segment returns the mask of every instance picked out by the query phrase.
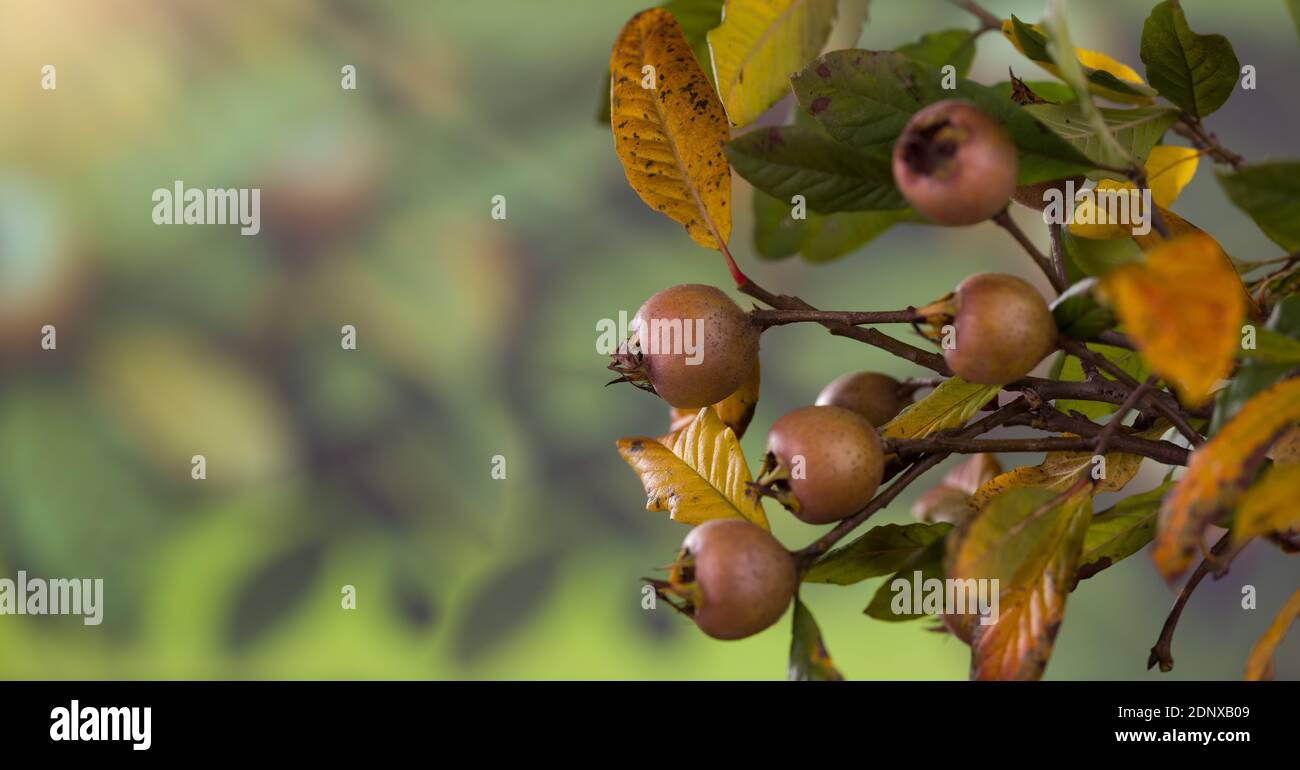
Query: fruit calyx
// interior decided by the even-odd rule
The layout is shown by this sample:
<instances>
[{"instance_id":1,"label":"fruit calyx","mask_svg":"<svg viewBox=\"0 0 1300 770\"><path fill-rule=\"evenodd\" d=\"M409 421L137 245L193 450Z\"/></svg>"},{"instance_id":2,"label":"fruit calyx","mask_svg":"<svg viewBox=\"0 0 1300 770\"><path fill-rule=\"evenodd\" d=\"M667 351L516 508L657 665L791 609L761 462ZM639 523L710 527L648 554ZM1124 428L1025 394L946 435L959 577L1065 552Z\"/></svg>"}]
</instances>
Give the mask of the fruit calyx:
<instances>
[{"instance_id":1,"label":"fruit calyx","mask_svg":"<svg viewBox=\"0 0 1300 770\"><path fill-rule=\"evenodd\" d=\"M947 178L955 172L954 159L960 146L967 139L967 131L944 116L932 123L917 127L907 135L903 151L903 160L910 169L920 175L932 177Z\"/></svg>"},{"instance_id":2,"label":"fruit calyx","mask_svg":"<svg viewBox=\"0 0 1300 770\"><path fill-rule=\"evenodd\" d=\"M789 482L790 478L790 472L783 461L770 451L765 454L763 462L759 469L757 477L749 486L759 497L769 497L775 500L792 513L797 513L800 509L800 505L794 494Z\"/></svg>"}]
</instances>

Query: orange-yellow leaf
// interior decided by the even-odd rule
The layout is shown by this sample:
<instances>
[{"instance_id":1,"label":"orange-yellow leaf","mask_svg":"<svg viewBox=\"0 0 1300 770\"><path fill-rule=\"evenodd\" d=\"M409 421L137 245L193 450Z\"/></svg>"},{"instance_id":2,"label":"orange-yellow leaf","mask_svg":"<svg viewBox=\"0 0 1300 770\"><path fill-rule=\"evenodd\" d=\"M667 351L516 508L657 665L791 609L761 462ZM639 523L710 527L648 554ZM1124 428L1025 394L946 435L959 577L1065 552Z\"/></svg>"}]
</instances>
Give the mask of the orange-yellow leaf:
<instances>
[{"instance_id":1,"label":"orange-yellow leaf","mask_svg":"<svg viewBox=\"0 0 1300 770\"><path fill-rule=\"evenodd\" d=\"M611 57L611 124L617 152L630 184L647 205L682 224L697 243L714 249L729 239L731 224L731 177L723 146L730 134L723 107L671 13L661 8L652 8L633 17L620 32Z\"/></svg>"},{"instance_id":2,"label":"orange-yellow leaf","mask_svg":"<svg viewBox=\"0 0 1300 770\"><path fill-rule=\"evenodd\" d=\"M1027 680L1040 678L1049 659L1081 552L1091 512L1091 495L1085 485L1075 492L1065 496L1044 489L1016 488L991 500L963 529L947 559L947 577L961 580L998 579L999 599L996 621L988 625L972 615L953 616L970 632L972 651L970 677L981 680Z\"/></svg>"},{"instance_id":3,"label":"orange-yellow leaf","mask_svg":"<svg viewBox=\"0 0 1300 770\"><path fill-rule=\"evenodd\" d=\"M1300 529L1300 465L1274 464L1263 475L1261 479L1244 494L1237 508L1233 526L1234 542L1243 543L1251 537L1276 532L1286 532Z\"/></svg>"},{"instance_id":4,"label":"orange-yellow leaf","mask_svg":"<svg viewBox=\"0 0 1300 770\"><path fill-rule=\"evenodd\" d=\"M1155 208L1165 224L1171 239L1187 233L1205 233L1201 229L1171 211L1156 203ZM1224 266L1232 270L1236 277L1235 281L1246 305L1246 313L1252 319L1261 321L1264 317L1263 312L1245 285L1232 262L1231 258L1220 246L1219 250ZM1153 249L1165 240L1153 227L1150 232L1142 235L1133 234L1133 239L1145 252Z\"/></svg>"},{"instance_id":5,"label":"orange-yellow leaf","mask_svg":"<svg viewBox=\"0 0 1300 770\"><path fill-rule=\"evenodd\" d=\"M758 498L748 486L751 475L735 434L709 406L699 410L694 421L684 429L661 439L647 437L622 438L617 443L619 453L639 476L647 494L647 510L652 512L669 511L672 519L691 525L719 518L744 518L768 530L768 523Z\"/></svg>"},{"instance_id":6,"label":"orange-yellow leaf","mask_svg":"<svg viewBox=\"0 0 1300 770\"><path fill-rule=\"evenodd\" d=\"M759 363L756 359L753 372L734 393L711 407L725 424L733 430L738 438L742 438L754 414L758 402L761 376ZM675 433L689 425L695 418L698 410L670 407L670 433Z\"/></svg>"},{"instance_id":7,"label":"orange-yellow leaf","mask_svg":"<svg viewBox=\"0 0 1300 770\"><path fill-rule=\"evenodd\" d=\"M1095 453L1083 451L1057 451L1048 453L1038 466L1022 466L989 479L971 497L970 504L977 508L984 506L993 498L1011 489L1025 487L1035 487L1063 493L1081 478L1090 477L1094 469L1103 467L1094 462ZM1144 458L1139 455L1115 452L1105 454L1104 476L1098 478L1093 493L1120 491L1136 475ZM1153 439L1161 435L1169 428L1161 424L1136 436L1140 438Z\"/></svg>"},{"instance_id":8,"label":"orange-yellow leaf","mask_svg":"<svg viewBox=\"0 0 1300 770\"><path fill-rule=\"evenodd\" d=\"M1259 460L1261 451L1300 418L1300 379L1289 379L1275 384L1252 398L1211 440L1193 451L1186 472L1162 506L1152 555L1158 569L1170 582L1181 575L1201 551L1203 534L1219 512L1234 504L1241 492L1244 479Z\"/></svg>"},{"instance_id":9,"label":"orange-yellow leaf","mask_svg":"<svg viewBox=\"0 0 1300 770\"><path fill-rule=\"evenodd\" d=\"M1273 678L1273 654L1282 641L1290 627L1300 615L1300 590L1296 590L1282 607L1266 631L1256 643L1248 655L1244 679L1250 681L1269 680Z\"/></svg>"},{"instance_id":10,"label":"orange-yellow leaf","mask_svg":"<svg viewBox=\"0 0 1300 770\"><path fill-rule=\"evenodd\" d=\"M1185 404L1195 407L1205 403L1216 383L1229 374L1239 344L1240 327L1247 308L1236 272L1227 261L1215 240L1199 231L1163 242L1147 253L1145 263L1126 264L1102 276L1101 287L1115 307L1116 313L1151 368L1174 385Z\"/></svg>"}]
</instances>

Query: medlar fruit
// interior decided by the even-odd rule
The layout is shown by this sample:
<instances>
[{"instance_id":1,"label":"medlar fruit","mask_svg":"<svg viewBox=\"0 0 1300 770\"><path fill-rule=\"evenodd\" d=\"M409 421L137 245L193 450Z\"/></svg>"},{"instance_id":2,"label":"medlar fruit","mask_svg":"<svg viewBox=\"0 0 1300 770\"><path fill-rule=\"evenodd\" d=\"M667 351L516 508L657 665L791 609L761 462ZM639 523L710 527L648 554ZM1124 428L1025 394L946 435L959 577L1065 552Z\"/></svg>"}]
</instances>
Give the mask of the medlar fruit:
<instances>
[{"instance_id":1,"label":"medlar fruit","mask_svg":"<svg viewBox=\"0 0 1300 770\"><path fill-rule=\"evenodd\" d=\"M820 393L814 403L819 406L830 405L844 408L862 415L875 427L881 426L897 415L904 405L900 395L900 383L892 377L874 372L859 372L840 376L828 384Z\"/></svg>"},{"instance_id":2,"label":"medlar fruit","mask_svg":"<svg viewBox=\"0 0 1300 770\"><path fill-rule=\"evenodd\" d=\"M670 593L683 601L673 606L690 616L704 633L716 639L729 640L748 637L771 626L783 615L799 586L794 558L771 534L750 522L739 519L715 519L695 527L687 536L667 582L652 581L661 594Z\"/></svg>"},{"instance_id":3,"label":"medlar fruit","mask_svg":"<svg viewBox=\"0 0 1300 770\"><path fill-rule=\"evenodd\" d=\"M944 359L956 375L969 382L991 385L1004 385L1024 376L1056 348L1057 330L1052 314L1040 293L1024 280L1005 274L983 273L968 277L956 289L953 296L955 340L953 346L944 350Z\"/></svg>"},{"instance_id":4,"label":"medlar fruit","mask_svg":"<svg viewBox=\"0 0 1300 770\"><path fill-rule=\"evenodd\" d=\"M973 104L962 100L944 100L927 106L912 116L893 148L892 166L895 183L904 197L917 211L941 225L954 226L971 225L989 218L1004 208L1015 189L1018 166L1016 148L1004 127Z\"/></svg>"},{"instance_id":5,"label":"medlar fruit","mask_svg":"<svg viewBox=\"0 0 1300 770\"><path fill-rule=\"evenodd\" d=\"M632 338L614 355L610 368L622 375L615 381L628 381L656 393L674 408L697 409L719 402L737 390L753 370L757 360L760 331L743 310L716 287L686 283L657 292L641 306L631 323Z\"/></svg>"},{"instance_id":6,"label":"medlar fruit","mask_svg":"<svg viewBox=\"0 0 1300 770\"><path fill-rule=\"evenodd\" d=\"M825 405L799 408L785 414L773 424L768 436L768 452L757 483L803 521L812 524L824 524L844 519L866 506L882 481L884 461L882 446L876 430L863 415L838 406Z\"/></svg>"}]
</instances>

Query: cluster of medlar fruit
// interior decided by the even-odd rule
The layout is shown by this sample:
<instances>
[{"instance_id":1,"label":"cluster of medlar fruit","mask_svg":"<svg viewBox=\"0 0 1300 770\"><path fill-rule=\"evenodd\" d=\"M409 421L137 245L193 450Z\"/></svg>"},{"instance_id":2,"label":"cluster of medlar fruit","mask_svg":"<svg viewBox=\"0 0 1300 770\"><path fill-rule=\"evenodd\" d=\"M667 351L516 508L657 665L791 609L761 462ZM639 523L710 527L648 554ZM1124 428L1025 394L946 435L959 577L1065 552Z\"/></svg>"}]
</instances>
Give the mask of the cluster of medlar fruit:
<instances>
[{"instance_id":1,"label":"cluster of medlar fruit","mask_svg":"<svg viewBox=\"0 0 1300 770\"><path fill-rule=\"evenodd\" d=\"M774 497L796 517L809 524L830 524L852 516L869 505L883 479L887 456L877 430L905 408L911 390L885 374L861 372L841 376L823 388L814 405L797 408L778 418L769 431L765 458L752 488L758 494ZM620 347L609 366L624 380L653 392L675 408L698 409L718 403L739 389L756 365L761 330L739 306L715 287L688 283L658 292L641 306L631 324L631 338ZM1017 151L1004 127L967 101L949 100L930 105L912 117L893 149L893 173L899 190L917 211L941 225L972 225L998 214L1017 193ZM739 639L764 630L782 616L797 592L799 578L794 556L764 529L738 518L706 521L688 534L667 581L650 581L707 634L718 639ZM944 360L955 375L974 383L1003 386L1026 375L1057 347L1057 326L1043 297L1029 283L1009 275L982 273L968 277L951 293L916 312L936 328L951 326L951 344L944 343Z\"/></svg>"}]
</instances>

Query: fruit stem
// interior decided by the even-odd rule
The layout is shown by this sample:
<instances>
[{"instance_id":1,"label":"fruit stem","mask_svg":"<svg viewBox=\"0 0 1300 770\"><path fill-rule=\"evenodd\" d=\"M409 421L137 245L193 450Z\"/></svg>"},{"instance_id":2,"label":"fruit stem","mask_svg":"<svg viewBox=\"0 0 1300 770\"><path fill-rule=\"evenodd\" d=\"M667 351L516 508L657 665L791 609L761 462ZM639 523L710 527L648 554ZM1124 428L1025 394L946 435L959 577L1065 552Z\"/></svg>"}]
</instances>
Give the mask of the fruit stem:
<instances>
[{"instance_id":1,"label":"fruit stem","mask_svg":"<svg viewBox=\"0 0 1300 770\"><path fill-rule=\"evenodd\" d=\"M1063 277L1058 274L1050 259L1046 257L1013 220L1010 215L1007 207L992 217L992 221L1007 230L1037 264L1058 294L1063 292L1068 286Z\"/></svg>"}]
</instances>

